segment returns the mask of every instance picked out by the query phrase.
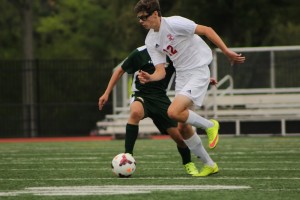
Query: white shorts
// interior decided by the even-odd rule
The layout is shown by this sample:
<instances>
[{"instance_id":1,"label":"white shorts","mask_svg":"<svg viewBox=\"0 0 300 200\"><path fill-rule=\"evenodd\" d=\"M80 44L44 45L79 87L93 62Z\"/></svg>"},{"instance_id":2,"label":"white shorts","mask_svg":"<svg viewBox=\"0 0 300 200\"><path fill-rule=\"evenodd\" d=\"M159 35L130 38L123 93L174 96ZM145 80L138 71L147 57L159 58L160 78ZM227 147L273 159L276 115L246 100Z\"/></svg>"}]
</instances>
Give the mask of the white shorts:
<instances>
[{"instance_id":1,"label":"white shorts","mask_svg":"<svg viewBox=\"0 0 300 200\"><path fill-rule=\"evenodd\" d=\"M203 101L205 97L210 81L210 71L208 67L209 66L204 66L185 72L181 72L176 74L176 79L175 83L176 83L175 87L176 95L180 94L185 96L192 100L193 104L197 106L202 106Z\"/></svg>"}]
</instances>

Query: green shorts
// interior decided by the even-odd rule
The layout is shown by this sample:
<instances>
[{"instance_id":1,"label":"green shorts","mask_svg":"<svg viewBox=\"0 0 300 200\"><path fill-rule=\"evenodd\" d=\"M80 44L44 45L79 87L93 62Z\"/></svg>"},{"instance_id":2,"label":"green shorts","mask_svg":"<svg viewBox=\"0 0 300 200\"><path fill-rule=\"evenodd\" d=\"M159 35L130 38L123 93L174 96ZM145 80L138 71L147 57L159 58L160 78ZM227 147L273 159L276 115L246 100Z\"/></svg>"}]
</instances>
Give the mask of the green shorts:
<instances>
[{"instance_id":1,"label":"green shorts","mask_svg":"<svg viewBox=\"0 0 300 200\"><path fill-rule=\"evenodd\" d=\"M177 122L169 118L167 112L169 106L170 106L171 102L167 95L161 95L155 96L153 95L149 97L144 95L134 94L133 97L133 101L138 101L142 103L144 108L144 114L145 112L144 118L148 118L147 117L151 118L153 122L158 129L161 133L162 134L168 134L167 131L168 128L177 127Z\"/></svg>"}]
</instances>

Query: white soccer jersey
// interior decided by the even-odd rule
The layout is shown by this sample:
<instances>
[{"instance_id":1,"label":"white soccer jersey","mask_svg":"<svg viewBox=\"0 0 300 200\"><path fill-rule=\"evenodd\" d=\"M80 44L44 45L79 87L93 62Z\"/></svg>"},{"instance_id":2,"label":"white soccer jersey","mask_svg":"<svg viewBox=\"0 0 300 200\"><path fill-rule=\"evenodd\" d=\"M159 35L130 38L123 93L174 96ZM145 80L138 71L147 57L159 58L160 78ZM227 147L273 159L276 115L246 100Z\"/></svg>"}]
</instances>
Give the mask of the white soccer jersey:
<instances>
[{"instance_id":1,"label":"white soccer jersey","mask_svg":"<svg viewBox=\"0 0 300 200\"><path fill-rule=\"evenodd\" d=\"M171 17L161 17L161 23L159 32L154 32L154 30L150 29L145 40L146 45L149 53L154 64L155 65L166 62L166 55L168 55L173 62L177 72L185 72L183 71L194 69L201 66L205 66L209 65L212 60L212 53L209 47L198 35L194 34L197 24L191 20L178 16Z\"/></svg>"}]
</instances>

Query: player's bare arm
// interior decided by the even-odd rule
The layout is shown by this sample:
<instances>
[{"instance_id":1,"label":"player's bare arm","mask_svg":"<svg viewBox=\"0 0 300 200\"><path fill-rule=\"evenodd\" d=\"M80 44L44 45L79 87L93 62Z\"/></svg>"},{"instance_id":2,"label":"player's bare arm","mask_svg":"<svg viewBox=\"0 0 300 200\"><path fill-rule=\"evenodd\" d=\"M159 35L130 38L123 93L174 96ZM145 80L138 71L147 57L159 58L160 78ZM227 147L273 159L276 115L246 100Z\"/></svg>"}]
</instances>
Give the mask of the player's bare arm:
<instances>
[{"instance_id":1,"label":"player's bare arm","mask_svg":"<svg viewBox=\"0 0 300 200\"><path fill-rule=\"evenodd\" d=\"M155 66L155 72L152 74L150 74L141 70L138 75L138 77L141 83L144 84L149 82L162 80L165 76L166 75L165 68L165 64L163 63L161 64L159 64Z\"/></svg>"},{"instance_id":2,"label":"player's bare arm","mask_svg":"<svg viewBox=\"0 0 300 200\"><path fill-rule=\"evenodd\" d=\"M105 105L109 98L109 96L113 88L125 72L121 67L118 67L114 72L112 76L104 93L99 99L98 103L99 109L100 110L102 110L103 106Z\"/></svg>"},{"instance_id":3,"label":"player's bare arm","mask_svg":"<svg viewBox=\"0 0 300 200\"><path fill-rule=\"evenodd\" d=\"M201 25L197 25L196 29L195 30L195 34L202 35L206 36L210 41L214 43L217 47L221 49L224 54L228 57L229 61L231 64L232 65L236 63L238 63L236 64L242 63L245 61L245 57L240 54L238 54L229 49L223 41L215 31L210 27L205 26Z\"/></svg>"}]
</instances>

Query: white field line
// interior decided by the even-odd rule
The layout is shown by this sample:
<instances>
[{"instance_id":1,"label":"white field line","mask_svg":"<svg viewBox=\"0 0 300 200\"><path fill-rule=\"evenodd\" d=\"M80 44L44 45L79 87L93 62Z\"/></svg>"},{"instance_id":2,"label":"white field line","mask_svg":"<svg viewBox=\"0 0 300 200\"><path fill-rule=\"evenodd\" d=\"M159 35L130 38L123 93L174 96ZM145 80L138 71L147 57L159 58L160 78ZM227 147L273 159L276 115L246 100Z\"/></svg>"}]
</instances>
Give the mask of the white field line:
<instances>
[{"instance_id":1,"label":"white field line","mask_svg":"<svg viewBox=\"0 0 300 200\"><path fill-rule=\"evenodd\" d=\"M89 157L83 156L85 157L54 157L52 158L48 157L50 158L45 157L37 158L39 157L35 158L26 158L28 157L20 158L11 157L5 158L1 158L1 160L16 160L16 159L20 160L39 161L51 161L56 160L54 161L59 160L99 160L99 157Z\"/></svg>"},{"instance_id":2,"label":"white field line","mask_svg":"<svg viewBox=\"0 0 300 200\"><path fill-rule=\"evenodd\" d=\"M51 157L46 159L74 159L69 157L61 158L50 158L53 156L71 156L80 155L81 157L77 156L73 158L76 159L80 159L91 158L100 159L98 158L104 155L111 155L111 153L106 152L100 153L102 152L88 153L71 153L73 152L65 153L9 153L1 152L0 157L2 159L12 159L21 158L23 157L30 160L31 159L35 160L40 158L32 158L34 157L39 156L43 156L43 158L45 158L45 156ZM275 154L282 154L277 156L278 157L284 157L285 154L291 155L292 154L299 154L299 150L293 150L283 151L277 150L275 151L266 151L244 152L222 152L222 155L235 155L239 156L236 158L244 158L243 154L244 155L248 158L252 156L263 155L268 154L266 155ZM164 154L157 152L158 153L144 155L143 157L158 157L156 156L163 157L169 157L169 155ZM210 152L210 155L219 155L219 153ZM231 158L233 157L223 156L226 158ZM136 156L134 157L139 158L143 156ZM268 157L266 156L259 156L260 158L263 157ZM88 158L90 157L88 156L94 156L92 157ZM172 155L174 154L169 154Z\"/></svg>"},{"instance_id":3,"label":"white field line","mask_svg":"<svg viewBox=\"0 0 300 200\"><path fill-rule=\"evenodd\" d=\"M11 168L7 169L3 168L0 168L0 171L80 171L78 170L87 171L104 171L112 169L108 167L99 168L101 167L97 168L41 168L43 169L39 168ZM255 168L218 168L221 170L240 171L300 171L300 168ZM141 169L142 171L155 170L166 170L171 171L169 170L176 171L181 171L184 169L182 168L169 168L163 167L165 168L159 167L154 167L156 168L148 167L146 168Z\"/></svg>"},{"instance_id":4,"label":"white field line","mask_svg":"<svg viewBox=\"0 0 300 200\"><path fill-rule=\"evenodd\" d=\"M41 153L24 153L20 151L6 151L2 150L0 155L17 156L40 156L59 155L84 155L82 156L89 155L97 155L95 156L102 155L112 155L112 153L110 152L100 152L96 151L92 152L71 152L73 151L67 152L53 152L53 149L49 149L49 152ZM247 155L266 154L292 154L294 153L299 154L299 151L296 149L292 149L288 150L284 149L283 150L279 149L279 150L258 151L250 151L252 152L246 151L222 151L222 155ZM146 154L149 156L166 155L166 153L164 152L157 152L154 154ZM210 154L218 154L220 153L210 152ZM65 151L64 149L61 150ZM171 152L170 155L172 155ZM248 150L250 149L245 149Z\"/></svg>"},{"instance_id":5,"label":"white field line","mask_svg":"<svg viewBox=\"0 0 300 200\"><path fill-rule=\"evenodd\" d=\"M217 164L224 163L244 164L278 164L276 165L283 164L299 164L300 162L300 161L218 161ZM36 165L40 164L45 165L53 165L53 163L46 163L45 160L39 159L41 160L36 160L35 162L29 161L16 161L4 163L1 162L0 165L13 165L11 164L18 165ZM105 161L62 161L58 163L60 164L106 164L112 162L109 160ZM146 164L177 164L181 162L179 161L173 161L175 162L170 161L166 162L160 161L138 161L137 159L137 163Z\"/></svg>"},{"instance_id":6,"label":"white field line","mask_svg":"<svg viewBox=\"0 0 300 200\"><path fill-rule=\"evenodd\" d=\"M13 157L24 157L41 156L73 156L77 155L84 156L98 156L107 155L109 156L113 154L110 152L58 152L60 153L54 152L54 153L50 151L51 152L45 153L25 153L19 152L21 153L15 152L14 153L6 152L6 153L2 151L0 155L0 156Z\"/></svg>"},{"instance_id":7,"label":"white field line","mask_svg":"<svg viewBox=\"0 0 300 200\"><path fill-rule=\"evenodd\" d=\"M222 185L132 185L128 186L120 185L112 185L110 186L72 186L50 187L30 187L23 190L12 191L6 192L0 192L0 196L16 196L24 194L28 195L29 194L40 196L76 196L97 195L114 195L127 194L146 193L150 193L154 191L172 191L203 190L226 190L249 189L252 187L248 186Z\"/></svg>"},{"instance_id":8,"label":"white field line","mask_svg":"<svg viewBox=\"0 0 300 200\"><path fill-rule=\"evenodd\" d=\"M37 161L46 160L44 161L61 160L99 160L101 157L101 155L97 156L77 156L59 157L36 157L36 155L32 155L32 157L7 157L9 156L2 157L0 155L0 160L20 160ZM247 155L243 156L239 155L240 156L222 156L222 159L227 159L232 160L232 159L236 160L237 159L265 159L270 159L270 155L256 155L250 156L252 155ZM136 156L134 157L138 160L142 158L143 159L150 158L150 159L159 157L160 159L169 158L171 157L166 155L167 156L156 155L151 156L147 155L148 156L141 156L143 157ZM287 159L286 155L280 155L278 156L272 156L273 159ZM293 156L297 156L300 155L300 153L296 154ZM110 159L106 157L105 157L105 159ZM113 157L112 155L111 160Z\"/></svg>"},{"instance_id":9,"label":"white field line","mask_svg":"<svg viewBox=\"0 0 300 200\"><path fill-rule=\"evenodd\" d=\"M198 178L196 177L142 177L136 178L134 177L122 179L115 177L108 177L106 178L39 178L41 179L35 178L0 178L0 181L76 181L97 180L122 180L126 181L135 180L194 180ZM213 177L213 180L218 180L216 179L223 180L300 180L300 177Z\"/></svg>"}]
</instances>

